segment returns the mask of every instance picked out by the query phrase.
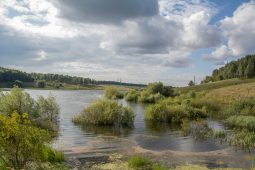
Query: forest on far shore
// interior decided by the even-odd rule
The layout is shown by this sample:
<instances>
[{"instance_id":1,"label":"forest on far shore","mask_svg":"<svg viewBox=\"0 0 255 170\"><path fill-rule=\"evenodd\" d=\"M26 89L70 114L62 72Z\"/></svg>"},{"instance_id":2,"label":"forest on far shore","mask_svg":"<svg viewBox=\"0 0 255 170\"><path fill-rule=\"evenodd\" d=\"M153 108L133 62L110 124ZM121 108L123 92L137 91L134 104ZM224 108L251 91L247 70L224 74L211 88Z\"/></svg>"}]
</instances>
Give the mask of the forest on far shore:
<instances>
[{"instance_id":1,"label":"forest on far shore","mask_svg":"<svg viewBox=\"0 0 255 170\"><path fill-rule=\"evenodd\" d=\"M15 86L24 87L34 87L43 88L47 86L50 86L56 88L60 88L64 85L62 84L77 85L81 86L96 85L117 85L130 86L143 87L146 85L142 84L137 84L129 83L114 81L98 81L94 79L81 77L73 76L58 74L54 74L32 73L28 73L14 69L0 67L0 82L1 86L6 87L11 87Z\"/></svg>"}]
</instances>

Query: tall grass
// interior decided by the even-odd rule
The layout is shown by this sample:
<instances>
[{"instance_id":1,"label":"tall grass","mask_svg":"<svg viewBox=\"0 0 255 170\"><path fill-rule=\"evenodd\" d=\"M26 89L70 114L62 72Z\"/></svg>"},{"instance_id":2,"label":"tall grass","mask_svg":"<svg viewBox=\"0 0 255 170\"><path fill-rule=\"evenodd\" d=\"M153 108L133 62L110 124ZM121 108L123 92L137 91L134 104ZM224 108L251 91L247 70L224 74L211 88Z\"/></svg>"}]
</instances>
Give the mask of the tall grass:
<instances>
[{"instance_id":1,"label":"tall grass","mask_svg":"<svg viewBox=\"0 0 255 170\"><path fill-rule=\"evenodd\" d=\"M255 130L255 117L253 116L232 116L227 119L226 120L227 125L237 128L242 129Z\"/></svg>"},{"instance_id":2,"label":"tall grass","mask_svg":"<svg viewBox=\"0 0 255 170\"><path fill-rule=\"evenodd\" d=\"M48 146L45 146L43 149L42 160L46 162L54 163L58 163L56 162L60 163L64 161L64 156L63 152L59 151L56 150Z\"/></svg>"},{"instance_id":3,"label":"tall grass","mask_svg":"<svg viewBox=\"0 0 255 170\"><path fill-rule=\"evenodd\" d=\"M150 160L144 157L140 156L133 156L128 159L128 167L136 170L167 170L167 168L162 165L161 165Z\"/></svg>"}]
</instances>

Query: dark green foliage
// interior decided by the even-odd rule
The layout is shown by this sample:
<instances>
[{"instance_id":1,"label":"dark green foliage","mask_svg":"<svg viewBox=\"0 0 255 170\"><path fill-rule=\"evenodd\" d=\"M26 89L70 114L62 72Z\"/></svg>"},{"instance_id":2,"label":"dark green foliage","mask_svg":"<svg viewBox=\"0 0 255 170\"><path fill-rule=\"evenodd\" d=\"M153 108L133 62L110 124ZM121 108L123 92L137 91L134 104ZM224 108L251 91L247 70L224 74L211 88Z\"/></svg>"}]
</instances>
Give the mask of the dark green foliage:
<instances>
[{"instance_id":1,"label":"dark green foliage","mask_svg":"<svg viewBox=\"0 0 255 170\"><path fill-rule=\"evenodd\" d=\"M47 83L43 80L39 80L38 82L37 80L37 87L40 88L45 88L46 84Z\"/></svg>"},{"instance_id":2,"label":"dark green foliage","mask_svg":"<svg viewBox=\"0 0 255 170\"><path fill-rule=\"evenodd\" d=\"M30 74L20 71L17 70L4 68L0 67L0 82L13 82L17 80L24 82L34 82L34 80L30 75Z\"/></svg>"},{"instance_id":3,"label":"dark green foliage","mask_svg":"<svg viewBox=\"0 0 255 170\"><path fill-rule=\"evenodd\" d=\"M191 79L188 84L190 86L194 86L195 84Z\"/></svg>"},{"instance_id":4,"label":"dark green foliage","mask_svg":"<svg viewBox=\"0 0 255 170\"><path fill-rule=\"evenodd\" d=\"M13 87L17 87L22 88L23 86L23 85L22 81L16 80L15 80L13 84Z\"/></svg>"},{"instance_id":5,"label":"dark green foliage","mask_svg":"<svg viewBox=\"0 0 255 170\"><path fill-rule=\"evenodd\" d=\"M13 85L15 81L20 81L24 83L35 83L37 87L38 87L37 81L44 81L48 83L50 85L55 88L59 88L63 86L63 84L79 85L83 86L88 85L119 85L130 86L145 87L145 85L141 84L124 83L120 82L110 81L97 81L93 79L80 77L57 74L52 74L32 73L28 73L13 69L11 69L0 67L0 82L2 83L6 83L7 87L9 87ZM38 88L43 88L44 87L40 87Z\"/></svg>"},{"instance_id":6,"label":"dark green foliage","mask_svg":"<svg viewBox=\"0 0 255 170\"><path fill-rule=\"evenodd\" d=\"M156 82L152 83L149 83L145 90L150 94L156 94L158 93L166 97L169 97L174 95L174 92L172 87L168 86L164 86L162 82Z\"/></svg>"},{"instance_id":7,"label":"dark green foliage","mask_svg":"<svg viewBox=\"0 0 255 170\"><path fill-rule=\"evenodd\" d=\"M133 125L134 120L135 116L133 111L129 108L118 104L117 102L105 99L101 99L96 101L87 107L78 115L73 118L73 122L78 124L99 125L113 126L117 127L126 126L132 127Z\"/></svg>"},{"instance_id":8,"label":"dark green foliage","mask_svg":"<svg viewBox=\"0 0 255 170\"><path fill-rule=\"evenodd\" d=\"M225 66L218 69L215 69L212 74L212 76L208 76L200 83L207 83L212 81L216 81L229 79L234 78L253 78L255 75L255 55L248 55L236 61L233 61L229 63L228 62Z\"/></svg>"},{"instance_id":9,"label":"dark green foliage","mask_svg":"<svg viewBox=\"0 0 255 170\"><path fill-rule=\"evenodd\" d=\"M131 95L135 96L135 100L138 96L138 101L144 103L153 103L157 102L162 99L166 97L170 97L175 96L175 93L172 87L168 86L164 86L163 83L159 82L154 82L156 83L149 83L147 87L144 89L138 94L136 95L133 91ZM130 99L131 101L131 98Z\"/></svg>"}]
</instances>

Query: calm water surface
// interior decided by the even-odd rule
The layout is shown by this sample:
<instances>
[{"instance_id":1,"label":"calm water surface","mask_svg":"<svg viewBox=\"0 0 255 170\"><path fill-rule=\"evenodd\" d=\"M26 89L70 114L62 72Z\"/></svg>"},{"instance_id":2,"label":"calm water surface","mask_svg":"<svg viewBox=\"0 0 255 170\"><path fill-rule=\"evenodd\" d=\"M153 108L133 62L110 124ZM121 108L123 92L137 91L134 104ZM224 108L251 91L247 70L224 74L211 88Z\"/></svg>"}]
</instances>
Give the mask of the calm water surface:
<instances>
[{"instance_id":1,"label":"calm water surface","mask_svg":"<svg viewBox=\"0 0 255 170\"><path fill-rule=\"evenodd\" d=\"M219 151L228 149L227 144L221 144L210 138L203 139L193 135L184 135L180 127L172 127L165 125L161 125L151 124L144 122L143 116L146 106L144 105L132 103L128 103L122 100L118 102L126 106L130 106L136 114L136 116L133 129L125 129L117 130L112 128L84 127L74 125L71 121L72 117L78 114L94 100L103 96L103 91L97 90L79 91L45 90L26 90L32 97L36 98L40 95L47 97L51 93L56 98L61 110L59 121L60 131L59 136L54 140L53 145L56 148L64 150L66 154L74 155L77 153L89 155L93 156L94 155L112 153L116 152L124 148L128 149L135 146L144 149L155 151L163 151L168 150L183 153L190 152L198 153L202 152L206 153L212 151ZM231 154L231 158L223 158L229 161L228 165L237 166L243 166L242 164L249 165L253 163L251 161L238 163L233 159L240 159L241 155L245 158L246 155L243 152L231 150L226 154ZM217 121L207 120L208 129L217 130L224 129L223 125ZM208 158L204 157L198 157L194 162L204 160L203 163L213 163L220 160L213 159L209 156ZM194 161L192 155L189 160L186 155L186 162Z\"/></svg>"}]
</instances>

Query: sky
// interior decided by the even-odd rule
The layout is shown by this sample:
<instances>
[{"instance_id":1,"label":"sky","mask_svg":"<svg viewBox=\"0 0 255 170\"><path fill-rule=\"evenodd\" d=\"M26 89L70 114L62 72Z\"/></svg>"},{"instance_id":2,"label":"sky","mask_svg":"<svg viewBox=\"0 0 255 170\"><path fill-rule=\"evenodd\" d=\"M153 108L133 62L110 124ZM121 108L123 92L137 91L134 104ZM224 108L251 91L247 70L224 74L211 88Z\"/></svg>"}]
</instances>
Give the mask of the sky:
<instances>
[{"instance_id":1,"label":"sky","mask_svg":"<svg viewBox=\"0 0 255 170\"><path fill-rule=\"evenodd\" d=\"M18 69L29 72L55 73L94 78L98 80L109 80L136 83L145 83L160 81L168 85L177 86L184 86L195 77L198 84L206 75L210 75L213 69L219 68L229 61L235 60L246 55L255 53L255 0L249 0L129 0L20 0L0 0L0 66Z\"/></svg>"}]
</instances>

